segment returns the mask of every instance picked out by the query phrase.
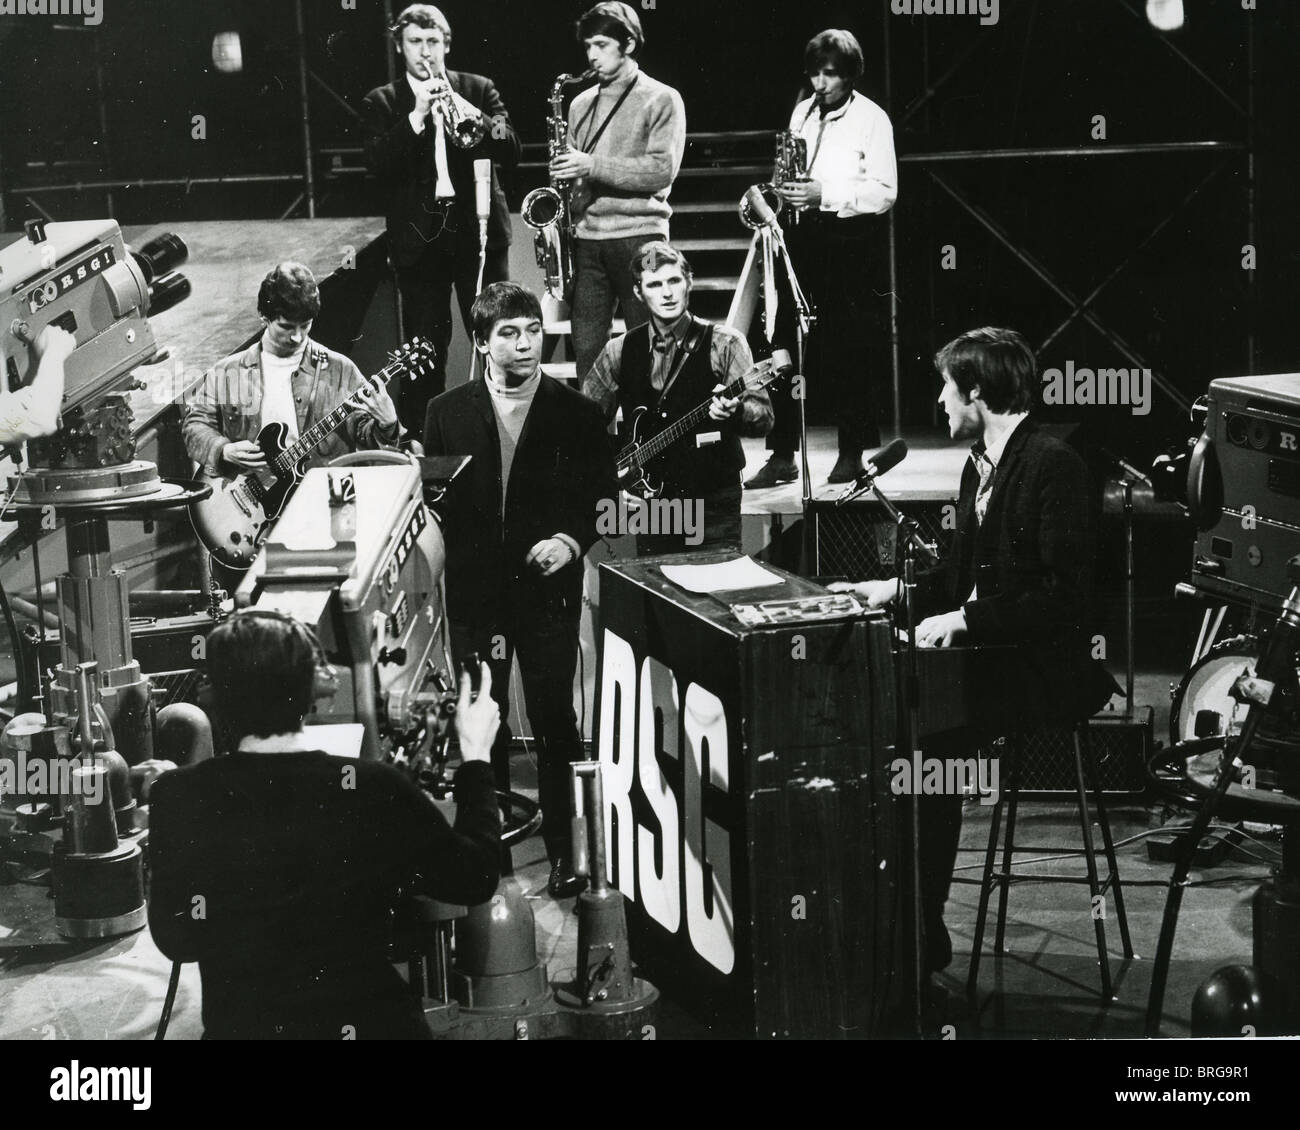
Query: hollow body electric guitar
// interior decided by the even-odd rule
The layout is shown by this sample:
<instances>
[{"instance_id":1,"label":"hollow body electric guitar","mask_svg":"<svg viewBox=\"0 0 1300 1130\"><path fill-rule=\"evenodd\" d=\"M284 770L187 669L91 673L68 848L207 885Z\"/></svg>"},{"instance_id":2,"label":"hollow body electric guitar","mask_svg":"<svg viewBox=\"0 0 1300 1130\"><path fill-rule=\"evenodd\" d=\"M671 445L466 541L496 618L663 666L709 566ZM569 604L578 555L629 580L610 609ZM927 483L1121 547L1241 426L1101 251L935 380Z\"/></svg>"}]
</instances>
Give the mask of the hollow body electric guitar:
<instances>
[{"instance_id":1,"label":"hollow body electric guitar","mask_svg":"<svg viewBox=\"0 0 1300 1130\"><path fill-rule=\"evenodd\" d=\"M305 464L318 446L343 424L350 413L361 405L360 388L304 432L293 444L287 444L288 426L278 421L262 427L256 439L266 458L265 466L233 476L209 478L213 485L212 495L190 505L190 515L196 534L218 562L233 569L249 568L264 538L305 471ZM389 354L389 363L378 373L365 379L365 385L371 389L384 387L399 374L417 375L433 362L434 346L417 337Z\"/></svg>"},{"instance_id":2,"label":"hollow body electric guitar","mask_svg":"<svg viewBox=\"0 0 1300 1130\"><path fill-rule=\"evenodd\" d=\"M643 499L657 497L663 489L662 483L651 482L645 466L660 456L675 443L693 432L697 426L707 418L712 401L711 397L652 436L642 438L640 433L651 412L649 405L636 408L630 422L625 428L627 443L617 455L616 472L620 489ZM772 357L758 363L715 395L729 399L768 387L791 371L793 367L788 351L776 350Z\"/></svg>"}]
</instances>

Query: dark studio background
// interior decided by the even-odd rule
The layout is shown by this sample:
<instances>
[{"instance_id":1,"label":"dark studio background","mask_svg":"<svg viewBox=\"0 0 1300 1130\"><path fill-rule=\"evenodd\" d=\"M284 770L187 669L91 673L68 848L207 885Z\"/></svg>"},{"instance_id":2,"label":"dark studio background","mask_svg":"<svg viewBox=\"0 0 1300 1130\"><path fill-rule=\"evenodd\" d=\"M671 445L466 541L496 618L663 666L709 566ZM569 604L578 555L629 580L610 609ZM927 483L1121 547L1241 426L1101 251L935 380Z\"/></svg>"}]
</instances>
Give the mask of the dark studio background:
<instances>
[{"instance_id":1,"label":"dark studio background","mask_svg":"<svg viewBox=\"0 0 1300 1130\"><path fill-rule=\"evenodd\" d=\"M658 0L644 18L646 70L683 91L691 132L782 127L801 84L803 43L825 26L849 26L865 45L868 68L860 89L891 109L902 166L897 220L905 420L930 423L936 382L928 359L938 345L972 324L1010 323L1039 345L1070 310L930 180L934 171L1079 296L1093 290L1218 162L1218 176L1103 293L1094 307L1100 318L1191 399L1215 376L1249 372L1250 294L1240 255L1247 233L1246 153L935 163L907 159L957 149L1089 145L1092 115L1106 117L1107 145L1196 140L1247 142L1250 123L1209 85L1215 82L1245 109L1248 101L1247 27L1253 23L1258 252L1255 371L1300 370L1287 307L1297 278L1297 222L1289 195L1297 169L1289 110L1297 104L1297 5L1265 0L1251 13L1237 0L1186 0L1187 26L1164 41L1146 22L1141 0L1002 0L999 24L984 28L972 16L891 16L886 0L758 5L725 0ZM293 4L287 0L182 4L165 0L104 0L99 27L57 31L50 16L1 18L0 176L8 230L35 213L19 187L80 179L300 172L302 165ZM547 90L556 73L584 69L571 25L587 1L449 0L443 6L454 28L450 66L493 76L526 143L542 143ZM382 3L310 0L305 6L309 66L350 105L387 78ZM299 193L299 185L129 188L115 192L115 217L123 223L280 216ZM322 215L380 213L378 188L358 171L356 123L325 89L312 82L311 120ZM1072 415L1140 463L1186 432L1183 413L1157 392L1151 417L1094 409ZM1042 353L1042 365L1126 366L1131 363L1079 320ZM40 202L57 220L106 214L102 191L40 194ZM218 74L210 58L213 33L234 28L243 34L244 73ZM513 177L513 202L542 177L533 168ZM958 270L940 270L941 247L957 247ZM206 115L207 140L191 140L191 115ZM884 24L891 38L891 81L885 84ZM1205 77L1193 73L1167 45L1190 55ZM104 129L97 90L96 59L102 63ZM936 92L909 113L930 84Z\"/></svg>"}]
</instances>

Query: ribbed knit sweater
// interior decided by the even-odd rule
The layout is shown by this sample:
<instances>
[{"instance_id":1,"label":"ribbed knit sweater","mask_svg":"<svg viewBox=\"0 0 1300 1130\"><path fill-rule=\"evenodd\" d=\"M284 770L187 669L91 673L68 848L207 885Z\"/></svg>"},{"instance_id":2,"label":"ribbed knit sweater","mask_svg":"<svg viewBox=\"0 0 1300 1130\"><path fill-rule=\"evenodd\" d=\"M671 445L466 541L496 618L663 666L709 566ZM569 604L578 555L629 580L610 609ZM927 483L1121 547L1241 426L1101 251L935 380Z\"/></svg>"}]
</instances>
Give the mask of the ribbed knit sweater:
<instances>
[{"instance_id":1,"label":"ribbed knit sweater","mask_svg":"<svg viewBox=\"0 0 1300 1130\"><path fill-rule=\"evenodd\" d=\"M668 238L672 210L667 199L682 162L686 137L686 117L682 98L676 90L636 69L613 83L585 90L574 99L569 112L569 141L574 148L589 154L595 163L591 175L578 182L574 198L577 237L602 241L650 234ZM634 79L636 85L592 149L585 148Z\"/></svg>"}]
</instances>

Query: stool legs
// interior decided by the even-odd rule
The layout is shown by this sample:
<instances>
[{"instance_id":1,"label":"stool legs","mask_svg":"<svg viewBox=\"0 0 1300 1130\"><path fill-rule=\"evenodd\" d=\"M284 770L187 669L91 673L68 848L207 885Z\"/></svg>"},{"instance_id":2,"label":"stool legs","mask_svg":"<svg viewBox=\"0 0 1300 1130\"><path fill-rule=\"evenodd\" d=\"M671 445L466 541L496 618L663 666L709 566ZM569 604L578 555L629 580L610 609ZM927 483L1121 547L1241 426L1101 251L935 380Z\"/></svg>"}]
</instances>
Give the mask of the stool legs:
<instances>
[{"instance_id":1,"label":"stool legs","mask_svg":"<svg viewBox=\"0 0 1300 1130\"><path fill-rule=\"evenodd\" d=\"M1112 837L1086 723L1073 728L1076 792L1091 908L1098 907L1098 896L1104 897L1112 889L1125 959L1134 957L1133 953ZM972 997L976 992L992 886L998 886L999 902L995 933L995 952L1003 953L1008 890L1013 876L1015 826L1020 784L1021 742L1015 738L1008 740L1007 786L994 806L981 883L973 949L966 990ZM1092 915L1096 938L1102 996L1109 1001L1113 995L1103 916L1094 909ZM1092 821L1088 795L1091 791L1101 830L1108 873L1104 882L1100 879L1091 829ZM1004 802L1006 806L1006 830L1000 870L995 868ZM1079 881L1066 876L1023 876L1040 881Z\"/></svg>"},{"instance_id":2,"label":"stool legs","mask_svg":"<svg viewBox=\"0 0 1300 1130\"><path fill-rule=\"evenodd\" d=\"M1134 956L1125 908L1111 830L1100 783L1100 776L1087 727L1083 726L1076 730L1076 750L1081 743L1084 770L1091 783L1108 868L1109 884L1113 891L1124 957L1131 960Z\"/></svg>"},{"instance_id":3,"label":"stool legs","mask_svg":"<svg viewBox=\"0 0 1300 1130\"><path fill-rule=\"evenodd\" d=\"M1081 740L1077 728L1073 736L1077 797L1090 899L1091 916L1095 930L1103 999L1109 1000L1113 996L1105 934L1104 897L1099 880L1092 834ZM1103 902L1099 912L1097 900L1101 895Z\"/></svg>"},{"instance_id":4,"label":"stool legs","mask_svg":"<svg viewBox=\"0 0 1300 1130\"><path fill-rule=\"evenodd\" d=\"M999 900L995 934L995 952L1000 954L1004 952L1006 916L1009 887L1011 883L1014 848L1014 836L1018 805L1020 768L1021 762L1021 744L1015 736L1006 739L1004 748L1008 751L1007 808L1006 834L1001 871L998 876L999 888Z\"/></svg>"},{"instance_id":5,"label":"stool legs","mask_svg":"<svg viewBox=\"0 0 1300 1130\"><path fill-rule=\"evenodd\" d=\"M976 991L991 889L991 885L1005 794L1004 792L995 802L991 816L991 824L980 891L975 934L967 982L967 994L973 997Z\"/></svg>"}]
</instances>

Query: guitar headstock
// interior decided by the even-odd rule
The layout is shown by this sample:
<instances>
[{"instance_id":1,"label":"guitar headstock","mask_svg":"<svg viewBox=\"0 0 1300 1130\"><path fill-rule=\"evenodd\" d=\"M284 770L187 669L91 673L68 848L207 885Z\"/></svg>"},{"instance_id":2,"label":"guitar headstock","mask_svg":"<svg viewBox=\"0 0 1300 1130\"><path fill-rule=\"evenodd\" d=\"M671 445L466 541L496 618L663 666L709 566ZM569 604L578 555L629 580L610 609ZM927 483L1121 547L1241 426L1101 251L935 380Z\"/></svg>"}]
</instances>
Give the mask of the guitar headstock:
<instances>
[{"instance_id":1,"label":"guitar headstock","mask_svg":"<svg viewBox=\"0 0 1300 1130\"><path fill-rule=\"evenodd\" d=\"M403 371L411 378L427 374L432 368L436 360L436 350L432 343L417 335L388 354L390 367L397 371Z\"/></svg>"},{"instance_id":2,"label":"guitar headstock","mask_svg":"<svg viewBox=\"0 0 1300 1130\"><path fill-rule=\"evenodd\" d=\"M794 366L789 352L783 349L773 351L772 356L755 364L743 378L746 389L754 391L764 389L794 371Z\"/></svg>"}]
</instances>

